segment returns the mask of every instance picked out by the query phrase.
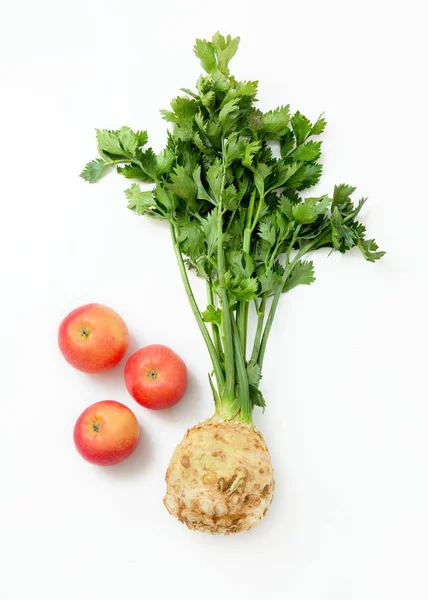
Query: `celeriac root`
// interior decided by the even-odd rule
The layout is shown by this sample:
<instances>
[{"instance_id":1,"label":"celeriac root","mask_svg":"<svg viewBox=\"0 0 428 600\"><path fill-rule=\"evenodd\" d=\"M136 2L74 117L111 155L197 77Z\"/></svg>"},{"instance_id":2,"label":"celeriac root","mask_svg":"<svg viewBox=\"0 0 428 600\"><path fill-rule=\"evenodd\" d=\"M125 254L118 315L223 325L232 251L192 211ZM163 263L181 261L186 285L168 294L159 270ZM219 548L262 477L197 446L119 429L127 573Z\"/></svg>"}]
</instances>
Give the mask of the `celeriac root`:
<instances>
[{"instance_id":1,"label":"celeriac root","mask_svg":"<svg viewBox=\"0 0 428 600\"><path fill-rule=\"evenodd\" d=\"M166 474L167 490L164 503L168 511L191 529L214 534L230 534L250 529L259 523L266 513L273 496L274 482L270 456L265 442L262 436L253 426L248 424L217 419L209 419L188 430L182 441L176 447Z\"/></svg>"}]
</instances>

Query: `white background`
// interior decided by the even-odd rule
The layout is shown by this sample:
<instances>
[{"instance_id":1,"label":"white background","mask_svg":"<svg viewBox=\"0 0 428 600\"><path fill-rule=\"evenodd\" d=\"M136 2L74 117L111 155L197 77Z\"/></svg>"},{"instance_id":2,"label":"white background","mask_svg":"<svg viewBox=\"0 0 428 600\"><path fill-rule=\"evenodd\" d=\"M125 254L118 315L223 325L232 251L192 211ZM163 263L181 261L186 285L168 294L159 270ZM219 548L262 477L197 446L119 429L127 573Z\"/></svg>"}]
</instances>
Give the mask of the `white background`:
<instances>
[{"instance_id":1,"label":"white background","mask_svg":"<svg viewBox=\"0 0 428 600\"><path fill-rule=\"evenodd\" d=\"M75 600L133 598L213 599L217 597L288 600L420 600L428 598L427 385L427 193L427 98L422 86L426 76L427 47L422 2L338 2L170 1L156 2L46 1L1 1L0 26L0 165L1 356L0 411L0 600ZM218 29L243 39L231 70L240 79L260 79L260 106L264 111L286 102L314 119L324 110L329 122L324 144L325 175L317 190L331 192L335 182L355 183L361 196L370 195L362 218L387 255L380 264L367 264L358 253L316 255L316 284L293 291L282 301L267 356L263 387L268 404L267 413L254 416L271 449L276 475L276 495L266 520L251 533L223 538L190 532L168 515L163 506L164 473L174 447L189 426L212 414L212 402L207 383L208 358L182 288L166 227L128 212L124 196L125 180L114 174L92 187L78 177L84 163L96 156L94 127L148 128L154 149L161 150L167 126L158 113L181 88L194 85L201 69L191 50L196 37L209 37ZM160 413L145 411L128 396L123 384L123 365L103 376L86 376L67 366L56 346L58 322L73 308L90 301L108 304L123 315L133 335L127 356L147 343L164 343L175 349L189 365L190 381L186 398L176 408ZM118 467L98 468L83 462L71 444L75 419L87 405L107 397L126 403L138 414L143 439L134 456Z\"/></svg>"}]
</instances>

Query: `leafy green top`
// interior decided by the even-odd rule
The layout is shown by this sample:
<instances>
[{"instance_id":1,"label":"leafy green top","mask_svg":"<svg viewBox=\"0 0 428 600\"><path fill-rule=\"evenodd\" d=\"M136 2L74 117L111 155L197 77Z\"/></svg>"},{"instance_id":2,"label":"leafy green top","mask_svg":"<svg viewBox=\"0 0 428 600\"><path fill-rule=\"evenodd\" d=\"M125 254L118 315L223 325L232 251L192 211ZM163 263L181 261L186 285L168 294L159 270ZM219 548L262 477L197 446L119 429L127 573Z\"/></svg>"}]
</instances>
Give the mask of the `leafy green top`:
<instances>
[{"instance_id":1,"label":"leafy green top","mask_svg":"<svg viewBox=\"0 0 428 600\"><path fill-rule=\"evenodd\" d=\"M157 154L147 147L148 133L123 127L118 131L96 130L99 157L87 164L81 175L88 182L95 183L113 166L126 178L134 181L126 191L129 208L138 214L167 220L170 224L173 242L186 291L212 360L218 388L211 383L216 403L216 413L224 417L250 421L253 405L265 406L259 385L266 344L280 295L300 284L310 284L315 280L313 263L302 259L309 252L326 246L343 253L357 246L365 259L373 263L384 255L373 239L366 239L366 229L356 218L367 199L361 199L356 205L350 198L356 188L343 184L337 185L331 196L310 197L301 193L319 181L322 172L320 135L325 130L326 122L322 115L313 123L298 111L291 115L288 104L264 113L255 107L258 82L254 81L239 82L229 73L229 62L238 49L239 38L224 37L217 32L210 41L197 39L194 51L206 73L199 78L195 91L184 89L186 95L173 98L170 110L161 111L163 118L173 125L165 149ZM201 313L194 299L184 263L207 281L208 307ZM247 358L247 328L249 302L254 302L258 317L258 326L251 354ZM137 182L154 183L153 189L143 191ZM272 152L272 141L279 145L280 157L275 157ZM207 323L211 323L212 333L208 332Z\"/></svg>"}]
</instances>

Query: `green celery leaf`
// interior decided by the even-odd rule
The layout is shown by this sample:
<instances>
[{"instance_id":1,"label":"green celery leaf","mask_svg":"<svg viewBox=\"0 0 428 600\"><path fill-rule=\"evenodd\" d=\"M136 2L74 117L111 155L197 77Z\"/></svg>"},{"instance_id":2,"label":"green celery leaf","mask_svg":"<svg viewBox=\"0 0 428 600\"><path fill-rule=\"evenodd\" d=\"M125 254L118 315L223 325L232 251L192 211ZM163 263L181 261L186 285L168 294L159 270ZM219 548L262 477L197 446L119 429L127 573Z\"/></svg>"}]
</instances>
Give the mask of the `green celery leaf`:
<instances>
[{"instance_id":1,"label":"green celery leaf","mask_svg":"<svg viewBox=\"0 0 428 600\"><path fill-rule=\"evenodd\" d=\"M240 103L241 107L246 106L250 106L251 102L254 98L257 92L258 85L258 81L246 81L244 82L235 82L234 87L229 88L225 97L222 102L221 106L227 103L234 98L243 100Z\"/></svg>"},{"instance_id":2,"label":"green celery leaf","mask_svg":"<svg viewBox=\"0 0 428 600\"><path fill-rule=\"evenodd\" d=\"M321 148L322 142L309 141L303 145L298 146L292 154L293 160L298 161L304 162L308 162L316 160L321 156Z\"/></svg>"},{"instance_id":3,"label":"green celery leaf","mask_svg":"<svg viewBox=\"0 0 428 600\"><path fill-rule=\"evenodd\" d=\"M250 277L240 280L237 286L232 288L232 292L234 295L237 301L249 301L257 297L258 282L257 279Z\"/></svg>"},{"instance_id":4,"label":"green celery leaf","mask_svg":"<svg viewBox=\"0 0 428 600\"><path fill-rule=\"evenodd\" d=\"M118 132L113 131L104 129L102 130L96 128L96 135L98 144L98 148L103 151L119 156L124 156L124 152L121 145L118 135Z\"/></svg>"},{"instance_id":5,"label":"green celery leaf","mask_svg":"<svg viewBox=\"0 0 428 600\"><path fill-rule=\"evenodd\" d=\"M194 265L197 271L197 276L201 277L206 280L210 282L212 278L211 273L212 269L212 265L208 261L203 258L199 258L195 263L191 263L193 267Z\"/></svg>"},{"instance_id":6,"label":"green celery leaf","mask_svg":"<svg viewBox=\"0 0 428 600\"><path fill-rule=\"evenodd\" d=\"M272 214L271 218L273 222L275 222L278 233L279 239L283 240L287 239L291 234L294 228L294 223L290 223L288 217L281 212L281 210L277 210L276 212Z\"/></svg>"},{"instance_id":7,"label":"green celery leaf","mask_svg":"<svg viewBox=\"0 0 428 600\"><path fill-rule=\"evenodd\" d=\"M143 215L151 209L156 208L156 203L154 199L152 191L141 191L139 184L133 184L129 189L125 190L126 197L128 198L128 208L134 212L139 215Z\"/></svg>"},{"instance_id":8,"label":"green celery leaf","mask_svg":"<svg viewBox=\"0 0 428 600\"><path fill-rule=\"evenodd\" d=\"M293 132L291 129L287 129L286 133L281 137L280 142L280 146L281 156L283 159L290 154L291 150L295 147L295 137Z\"/></svg>"},{"instance_id":9,"label":"green celery leaf","mask_svg":"<svg viewBox=\"0 0 428 600\"><path fill-rule=\"evenodd\" d=\"M212 88L216 93L219 92L223 93L228 91L230 86L228 79L224 74L218 70L213 73L211 80Z\"/></svg>"},{"instance_id":10,"label":"green celery leaf","mask_svg":"<svg viewBox=\"0 0 428 600\"><path fill-rule=\"evenodd\" d=\"M356 188L352 186L345 184L339 184L334 187L332 207L339 206L346 203L350 200L350 196L355 192Z\"/></svg>"},{"instance_id":11,"label":"green celery leaf","mask_svg":"<svg viewBox=\"0 0 428 600\"><path fill-rule=\"evenodd\" d=\"M210 91L200 97L202 105L206 107L209 111L210 110L212 109L214 104L215 104L215 100L216 96L214 91Z\"/></svg>"},{"instance_id":12,"label":"green celery leaf","mask_svg":"<svg viewBox=\"0 0 428 600\"><path fill-rule=\"evenodd\" d=\"M257 132L262 130L264 122L264 116L261 110L255 109L251 109L248 115L248 126L252 132Z\"/></svg>"},{"instance_id":13,"label":"green celery leaf","mask_svg":"<svg viewBox=\"0 0 428 600\"><path fill-rule=\"evenodd\" d=\"M87 163L84 168L80 175L84 180L90 183L96 183L101 179L105 172L106 166L104 160L99 158Z\"/></svg>"},{"instance_id":14,"label":"green celery leaf","mask_svg":"<svg viewBox=\"0 0 428 600\"><path fill-rule=\"evenodd\" d=\"M202 67L208 74L212 74L216 69L217 65L214 47L212 43L205 40L197 39L195 44L194 51L195 54L200 60Z\"/></svg>"},{"instance_id":15,"label":"green celery leaf","mask_svg":"<svg viewBox=\"0 0 428 600\"><path fill-rule=\"evenodd\" d=\"M173 165L175 160L175 156L173 152L167 148L166 148L156 156L156 171L157 177L170 171Z\"/></svg>"},{"instance_id":16,"label":"green celery leaf","mask_svg":"<svg viewBox=\"0 0 428 600\"><path fill-rule=\"evenodd\" d=\"M205 200L213 204L213 200L204 187L201 180L201 167L199 164L193 172L193 179L197 186L197 198L201 200Z\"/></svg>"},{"instance_id":17,"label":"green celery leaf","mask_svg":"<svg viewBox=\"0 0 428 600\"><path fill-rule=\"evenodd\" d=\"M206 145L202 140L201 134L200 133L196 133L193 137L193 141L194 143L199 149L202 153L207 155L210 159L214 159L216 157L216 153L214 149L213 148ZM207 139L205 135L204 137Z\"/></svg>"},{"instance_id":18,"label":"green celery leaf","mask_svg":"<svg viewBox=\"0 0 428 600\"><path fill-rule=\"evenodd\" d=\"M326 213L331 202L327 195L317 198L306 198L304 201L292 206L293 217L296 222L300 224L311 224L321 215Z\"/></svg>"},{"instance_id":19,"label":"green celery leaf","mask_svg":"<svg viewBox=\"0 0 428 600\"><path fill-rule=\"evenodd\" d=\"M233 99L224 105L221 109L218 117L221 128L224 136L226 136L234 126L239 118L240 112L238 105L238 99Z\"/></svg>"},{"instance_id":20,"label":"green celery leaf","mask_svg":"<svg viewBox=\"0 0 428 600\"><path fill-rule=\"evenodd\" d=\"M221 310L217 308L212 305L208 305L205 311L201 313L203 318L205 322L212 323L220 327L221 327Z\"/></svg>"},{"instance_id":21,"label":"green celery leaf","mask_svg":"<svg viewBox=\"0 0 428 600\"><path fill-rule=\"evenodd\" d=\"M148 143L148 135L147 131L137 131L136 134L138 142L138 147L141 147Z\"/></svg>"},{"instance_id":22,"label":"green celery leaf","mask_svg":"<svg viewBox=\"0 0 428 600\"><path fill-rule=\"evenodd\" d=\"M262 294L271 292L275 287L281 278L281 275L272 269L268 268L263 264L262 269L258 270L258 277L260 285L260 293Z\"/></svg>"},{"instance_id":23,"label":"green celery leaf","mask_svg":"<svg viewBox=\"0 0 428 600\"><path fill-rule=\"evenodd\" d=\"M358 239L358 246L365 259L370 262L374 262L382 258L386 253L385 251L380 251L378 246L374 239L364 240L366 239Z\"/></svg>"},{"instance_id":24,"label":"green celery leaf","mask_svg":"<svg viewBox=\"0 0 428 600\"><path fill-rule=\"evenodd\" d=\"M183 253L190 257L191 259L195 260L201 256L204 252L204 233L199 223L195 220L186 220L181 222L179 229L179 233L178 240Z\"/></svg>"},{"instance_id":25,"label":"green celery leaf","mask_svg":"<svg viewBox=\"0 0 428 600\"><path fill-rule=\"evenodd\" d=\"M287 196L283 194L280 198L279 207L282 213L286 216L289 221L293 221L294 220L293 209L293 204Z\"/></svg>"},{"instance_id":26,"label":"green celery leaf","mask_svg":"<svg viewBox=\"0 0 428 600\"><path fill-rule=\"evenodd\" d=\"M123 176L128 179L135 179L142 182L151 182L154 180L149 176L137 165L126 165L122 167L121 166L117 167L117 172Z\"/></svg>"},{"instance_id":27,"label":"green celery leaf","mask_svg":"<svg viewBox=\"0 0 428 600\"><path fill-rule=\"evenodd\" d=\"M196 124L202 133L206 133L207 122L204 118L204 114L200 111L195 115L194 120Z\"/></svg>"},{"instance_id":28,"label":"green celery leaf","mask_svg":"<svg viewBox=\"0 0 428 600\"><path fill-rule=\"evenodd\" d=\"M313 136L322 134L324 132L327 122L325 118L324 119L322 113L313 126L310 132L310 135Z\"/></svg>"},{"instance_id":29,"label":"green celery leaf","mask_svg":"<svg viewBox=\"0 0 428 600\"><path fill-rule=\"evenodd\" d=\"M216 207L208 214L206 218L202 220L201 224L203 231L205 235L205 241L207 248L207 256L211 256L215 253L217 249L218 233L217 221L218 217L217 218L218 212Z\"/></svg>"},{"instance_id":30,"label":"green celery leaf","mask_svg":"<svg viewBox=\"0 0 428 600\"><path fill-rule=\"evenodd\" d=\"M261 146L259 141L248 141L246 144L244 157L242 160L242 164L246 167L252 169L253 167L253 161L255 154L259 151Z\"/></svg>"},{"instance_id":31,"label":"green celery leaf","mask_svg":"<svg viewBox=\"0 0 428 600\"><path fill-rule=\"evenodd\" d=\"M257 387L260 381L261 377L261 369L258 363L257 363L250 361L247 365L247 369L246 367L248 380L249 385Z\"/></svg>"},{"instance_id":32,"label":"green celery leaf","mask_svg":"<svg viewBox=\"0 0 428 600\"><path fill-rule=\"evenodd\" d=\"M220 197L222 185L222 181L223 171L221 163L218 159L211 166L208 170L207 175L207 180L213 195L217 204L220 200Z\"/></svg>"},{"instance_id":33,"label":"green celery leaf","mask_svg":"<svg viewBox=\"0 0 428 600\"><path fill-rule=\"evenodd\" d=\"M356 221L352 221L351 226L351 227L355 233L358 238L364 238L366 233L366 227L362 224Z\"/></svg>"},{"instance_id":34,"label":"green celery leaf","mask_svg":"<svg viewBox=\"0 0 428 600\"><path fill-rule=\"evenodd\" d=\"M178 205L178 199L176 195L172 192L159 185L158 184L153 193L156 199L165 209L168 214L172 214L176 209Z\"/></svg>"},{"instance_id":35,"label":"green celery leaf","mask_svg":"<svg viewBox=\"0 0 428 600\"><path fill-rule=\"evenodd\" d=\"M171 106L175 115L179 121L183 119L185 120L193 117L197 113L199 109L197 101L195 99L182 96L179 96L174 98L171 102Z\"/></svg>"},{"instance_id":36,"label":"green celery leaf","mask_svg":"<svg viewBox=\"0 0 428 600\"><path fill-rule=\"evenodd\" d=\"M368 198L361 198L358 203L356 207L349 197L348 199L337 205L341 214L345 218L352 217L352 222L359 213L365 204ZM335 205L333 201L332 207L334 208ZM346 220L349 221L349 219Z\"/></svg>"},{"instance_id":37,"label":"green celery leaf","mask_svg":"<svg viewBox=\"0 0 428 600\"><path fill-rule=\"evenodd\" d=\"M266 403L264 399L263 395L260 390L256 387L250 384L249 389L250 395L250 399L253 405L256 406L261 407L264 411L266 407Z\"/></svg>"},{"instance_id":38,"label":"green celery leaf","mask_svg":"<svg viewBox=\"0 0 428 600\"><path fill-rule=\"evenodd\" d=\"M272 222L265 217L259 224L259 237L267 242L270 247L274 247L276 240L276 229Z\"/></svg>"},{"instance_id":39,"label":"green celery leaf","mask_svg":"<svg viewBox=\"0 0 428 600\"><path fill-rule=\"evenodd\" d=\"M179 90L184 92L193 98L197 100L199 100L199 96L193 92L193 91L188 88L182 88Z\"/></svg>"},{"instance_id":40,"label":"green celery leaf","mask_svg":"<svg viewBox=\"0 0 428 600\"><path fill-rule=\"evenodd\" d=\"M272 167L267 165L267 164L260 162L259 162L256 169L258 174L260 175L263 180L265 179L270 175L272 171Z\"/></svg>"},{"instance_id":41,"label":"green celery leaf","mask_svg":"<svg viewBox=\"0 0 428 600\"><path fill-rule=\"evenodd\" d=\"M172 183L168 183L167 187L181 198L186 201L193 210L197 211L197 205L196 201L197 193L197 185L189 176L182 166L178 165L170 176Z\"/></svg>"},{"instance_id":42,"label":"green celery leaf","mask_svg":"<svg viewBox=\"0 0 428 600\"><path fill-rule=\"evenodd\" d=\"M234 185L229 186L224 188L222 195L222 205L224 210L234 210L237 208L239 201L239 197L236 189Z\"/></svg>"},{"instance_id":43,"label":"green celery leaf","mask_svg":"<svg viewBox=\"0 0 428 600\"><path fill-rule=\"evenodd\" d=\"M225 144L225 162L230 165L236 160L241 160L243 157L244 159L246 142L236 133L232 133Z\"/></svg>"},{"instance_id":44,"label":"green celery leaf","mask_svg":"<svg viewBox=\"0 0 428 600\"><path fill-rule=\"evenodd\" d=\"M299 168L293 176L289 179L287 183L287 187L293 188L298 190L302 190L311 187L316 184L319 180L321 176L322 170L322 165L317 163L313 164L309 163L305 163Z\"/></svg>"},{"instance_id":45,"label":"green celery leaf","mask_svg":"<svg viewBox=\"0 0 428 600\"><path fill-rule=\"evenodd\" d=\"M119 141L124 153L127 155L133 156L138 146L138 138L136 134L128 127L125 126L120 129L118 133L118 137Z\"/></svg>"},{"instance_id":46,"label":"green celery leaf","mask_svg":"<svg viewBox=\"0 0 428 600\"><path fill-rule=\"evenodd\" d=\"M262 130L268 139L279 139L287 133L290 116L289 105L285 106L282 106L275 109L264 114L264 120Z\"/></svg>"},{"instance_id":47,"label":"green celery leaf","mask_svg":"<svg viewBox=\"0 0 428 600\"><path fill-rule=\"evenodd\" d=\"M291 122L292 128L296 138L296 144L299 145L303 143L309 135L313 127L310 121L303 115L298 111L291 117Z\"/></svg>"},{"instance_id":48,"label":"green celery leaf","mask_svg":"<svg viewBox=\"0 0 428 600\"><path fill-rule=\"evenodd\" d=\"M139 159L146 174L153 180L157 179L158 169L156 157L152 149L148 148L145 152L140 152Z\"/></svg>"},{"instance_id":49,"label":"green celery leaf","mask_svg":"<svg viewBox=\"0 0 428 600\"><path fill-rule=\"evenodd\" d=\"M226 76L230 75L228 65L230 61L236 53L239 45L240 39L239 37L232 39L230 35L225 38L218 32L212 37L212 42L217 56L218 66L219 70Z\"/></svg>"},{"instance_id":50,"label":"green celery leaf","mask_svg":"<svg viewBox=\"0 0 428 600\"><path fill-rule=\"evenodd\" d=\"M286 292L297 286L301 284L308 285L312 284L315 280L314 271L314 266L312 261L300 261L296 263L296 264L291 274L285 282L282 291Z\"/></svg>"},{"instance_id":51,"label":"green celery leaf","mask_svg":"<svg viewBox=\"0 0 428 600\"><path fill-rule=\"evenodd\" d=\"M206 134L210 142L212 147L218 150L221 148L221 128L218 122L214 121L215 120L210 120L206 127Z\"/></svg>"},{"instance_id":52,"label":"green celery leaf","mask_svg":"<svg viewBox=\"0 0 428 600\"><path fill-rule=\"evenodd\" d=\"M244 253L241 251L231 250L233 251L228 252L227 257L228 263L230 267L231 272L236 276L243 279L250 277L254 271L254 265L252 257L248 253Z\"/></svg>"},{"instance_id":53,"label":"green celery leaf","mask_svg":"<svg viewBox=\"0 0 428 600\"><path fill-rule=\"evenodd\" d=\"M284 186L285 183L299 170L300 166L298 163L293 163L286 165L281 162L278 162L276 167L275 178L273 182L270 186L270 190Z\"/></svg>"},{"instance_id":54,"label":"green celery leaf","mask_svg":"<svg viewBox=\"0 0 428 600\"><path fill-rule=\"evenodd\" d=\"M356 245L356 234L344 221L337 206L333 210L331 217L332 233L332 238L333 246L342 253Z\"/></svg>"}]
</instances>

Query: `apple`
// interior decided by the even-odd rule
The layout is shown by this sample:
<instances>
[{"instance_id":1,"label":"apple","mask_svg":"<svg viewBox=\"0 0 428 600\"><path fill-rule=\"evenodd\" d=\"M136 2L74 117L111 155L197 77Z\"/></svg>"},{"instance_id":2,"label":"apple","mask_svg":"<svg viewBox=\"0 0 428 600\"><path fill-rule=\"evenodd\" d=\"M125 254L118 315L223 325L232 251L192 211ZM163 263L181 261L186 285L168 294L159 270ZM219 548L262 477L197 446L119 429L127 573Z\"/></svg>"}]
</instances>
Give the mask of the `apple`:
<instances>
[{"instance_id":1,"label":"apple","mask_svg":"<svg viewBox=\"0 0 428 600\"><path fill-rule=\"evenodd\" d=\"M130 394L138 403L147 408L154 409L163 409L175 405L184 395L187 383L187 369L183 360L169 347L162 345L149 345L135 352L128 360L125 366L125 384Z\"/></svg>"},{"instance_id":2,"label":"apple","mask_svg":"<svg viewBox=\"0 0 428 600\"><path fill-rule=\"evenodd\" d=\"M86 373L101 373L114 367L122 360L128 346L129 336L127 327L120 315L110 308L104 305L92 303L84 305L74 310L66 316L60 325L58 333L58 342L60 350L67 362L77 369Z\"/></svg>"},{"instance_id":3,"label":"apple","mask_svg":"<svg viewBox=\"0 0 428 600\"><path fill-rule=\"evenodd\" d=\"M86 461L98 465L109 466L114 465L126 459L137 447L140 435L139 424L133 412L123 404L112 400L104 400L87 407L77 420L74 429L74 441L77 451Z\"/></svg>"}]
</instances>

